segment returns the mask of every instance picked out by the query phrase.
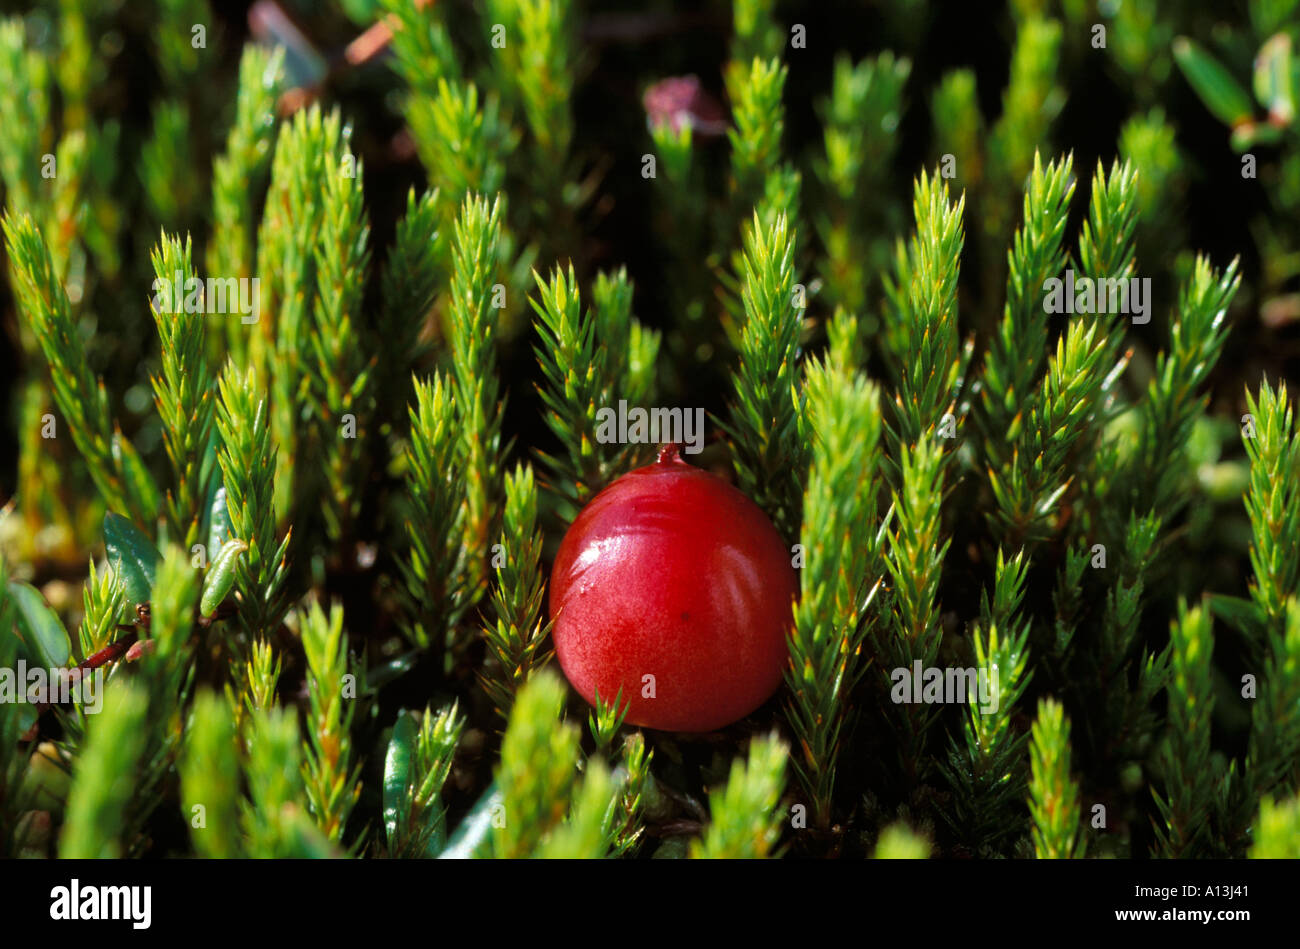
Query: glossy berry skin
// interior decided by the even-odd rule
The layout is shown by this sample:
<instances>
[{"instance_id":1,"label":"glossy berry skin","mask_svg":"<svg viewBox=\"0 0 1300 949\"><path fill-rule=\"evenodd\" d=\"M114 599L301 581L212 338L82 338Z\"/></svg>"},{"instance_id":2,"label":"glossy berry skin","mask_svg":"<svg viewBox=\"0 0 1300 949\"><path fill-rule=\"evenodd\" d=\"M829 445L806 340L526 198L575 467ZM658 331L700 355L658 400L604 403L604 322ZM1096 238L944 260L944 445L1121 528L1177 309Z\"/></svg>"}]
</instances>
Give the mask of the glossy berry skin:
<instances>
[{"instance_id":1,"label":"glossy berry skin","mask_svg":"<svg viewBox=\"0 0 1300 949\"><path fill-rule=\"evenodd\" d=\"M788 658L787 640L798 583L789 551L767 516L745 495L715 475L682 461L674 446L666 446L656 462L628 473L604 489L580 512L563 539L552 572L549 604L558 659L567 679L588 702L612 702L621 687L628 723L666 731L701 732L722 728L752 712L778 689Z\"/></svg>"}]
</instances>

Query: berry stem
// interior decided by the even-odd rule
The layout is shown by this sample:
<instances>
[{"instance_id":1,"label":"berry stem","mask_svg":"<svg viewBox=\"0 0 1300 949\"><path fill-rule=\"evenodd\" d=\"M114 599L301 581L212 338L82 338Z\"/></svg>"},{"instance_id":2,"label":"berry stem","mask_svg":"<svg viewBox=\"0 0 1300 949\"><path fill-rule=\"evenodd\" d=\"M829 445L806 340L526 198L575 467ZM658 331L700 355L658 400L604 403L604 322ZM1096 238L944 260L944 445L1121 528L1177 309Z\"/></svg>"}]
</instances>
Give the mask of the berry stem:
<instances>
[{"instance_id":1,"label":"berry stem","mask_svg":"<svg viewBox=\"0 0 1300 949\"><path fill-rule=\"evenodd\" d=\"M660 447L657 458L657 464L684 463L680 456L678 444L670 442L665 444Z\"/></svg>"}]
</instances>

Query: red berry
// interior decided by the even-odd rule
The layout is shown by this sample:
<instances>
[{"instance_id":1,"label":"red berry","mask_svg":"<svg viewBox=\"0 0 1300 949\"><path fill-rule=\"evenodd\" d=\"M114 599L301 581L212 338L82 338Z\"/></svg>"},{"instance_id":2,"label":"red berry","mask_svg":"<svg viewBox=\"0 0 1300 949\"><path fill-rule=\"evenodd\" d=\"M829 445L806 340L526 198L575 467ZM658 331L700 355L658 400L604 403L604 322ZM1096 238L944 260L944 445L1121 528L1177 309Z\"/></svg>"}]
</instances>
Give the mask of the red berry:
<instances>
[{"instance_id":1,"label":"red berry","mask_svg":"<svg viewBox=\"0 0 1300 949\"><path fill-rule=\"evenodd\" d=\"M571 684L593 705L597 696L611 704L621 687L627 722L661 730L700 732L724 727L753 711L778 689L788 657L787 638L798 583L787 548L771 522L755 503L717 476L682 461L675 446L667 446L656 462L626 474L597 495L579 514L564 537L553 568L549 602L558 661Z\"/></svg>"}]
</instances>

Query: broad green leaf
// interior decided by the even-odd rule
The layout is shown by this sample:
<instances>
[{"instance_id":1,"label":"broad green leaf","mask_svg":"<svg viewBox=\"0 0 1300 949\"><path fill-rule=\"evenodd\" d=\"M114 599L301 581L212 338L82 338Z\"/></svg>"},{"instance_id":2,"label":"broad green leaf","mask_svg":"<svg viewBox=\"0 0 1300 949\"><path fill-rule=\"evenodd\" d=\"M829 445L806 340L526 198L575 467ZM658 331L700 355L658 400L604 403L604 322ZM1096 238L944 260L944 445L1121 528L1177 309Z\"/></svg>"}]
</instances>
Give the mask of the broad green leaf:
<instances>
[{"instance_id":1,"label":"broad green leaf","mask_svg":"<svg viewBox=\"0 0 1300 949\"><path fill-rule=\"evenodd\" d=\"M206 616L215 611L229 593L235 582L237 574L236 567L239 557L248 550L248 544L237 538L226 542L210 565L205 581L200 603L201 614Z\"/></svg>"},{"instance_id":2,"label":"broad green leaf","mask_svg":"<svg viewBox=\"0 0 1300 949\"><path fill-rule=\"evenodd\" d=\"M416 731L413 717L404 711L399 714L389 743L386 756L383 789L383 805L386 836L391 849L397 845L397 829L406 825L409 813L412 763L415 751Z\"/></svg>"},{"instance_id":3,"label":"broad green leaf","mask_svg":"<svg viewBox=\"0 0 1300 949\"><path fill-rule=\"evenodd\" d=\"M128 519L120 515L110 512L105 515L104 532L108 561L125 589L128 603L132 605L148 602L155 579L158 551L150 540Z\"/></svg>"},{"instance_id":4,"label":"broad green leaf","mask_svg":"<svg viewBox=\"0 0 1300 949\"><path fill-rule=\"evenodd\" d=\"M29 584L19 581L9 581L8 591L17 609L17 622L23 638L36 652L42 662L49 668L60 668L66 665L70 656L70 639L59 618L46 604L40 592Z\"/></svg>"},{"instance_id":5,"label":"broad green leaf","mask_svg":"<svg viewBox=\"0 0 1300 949\"><path fill-rule=\"evenodd\" d=\"M1278 33L1263 44L1256 58L1254 74L1254 90L1258 100L1269 112L1270 120L1281 125L1289 124L1295 117L1295 97L1293 83L1292 39L1286 33Z\"/></svg>"},{"instance_id":6,"label":"broad green leaf","mask_svg":"<svg viewBox=\"0 0 1300 949\"><path fill-rule=\"evenodd\" d=\"M480 855L485 850L496 809L503 801L503 794L494 780L460 824L445 850L438 855L438 859L470 859Z\"/></svg>"},{"instance_id":7,"label":"broad green leaf","mask_svg":"<svg viewBox=\"0 0 1300 949\"><path fill-rule=\"evenodd\" d=\"M227 498L225 488L218 471L210 483L210 492L208 504L208 521L207 550L211 552L220 550L226 541L231 538L233 531L227 507Z\"/></svg>"},{"instance_id":8,"label":"broad green leaf","mask_svg":"<svg viewBox=\"0 0 1300 949\"><path fill-rule=\"evenodd\" d=\"M1219 119L1230 126L1249 120L1253 110L1251 99L1245 90L1217 60L1187 37L1179 37L1173 43L1173 53L1178 64L1185 77L1209 110Z\"/></svg>"}]
</instances>

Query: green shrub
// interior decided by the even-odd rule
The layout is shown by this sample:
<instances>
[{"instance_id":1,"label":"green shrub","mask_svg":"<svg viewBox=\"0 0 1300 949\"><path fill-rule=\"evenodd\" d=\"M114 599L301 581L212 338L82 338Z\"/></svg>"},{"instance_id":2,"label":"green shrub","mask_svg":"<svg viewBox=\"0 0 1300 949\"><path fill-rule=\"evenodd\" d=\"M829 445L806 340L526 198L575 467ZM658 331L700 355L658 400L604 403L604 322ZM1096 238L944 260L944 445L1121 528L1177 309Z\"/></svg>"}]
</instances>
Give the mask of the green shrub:
<instances>
[{"instance_id":1,"label":"green shrub","mask_svg":"<svg viewBox=\"0 0 1300 949\"><path fill-rule=\"evenodd\" d=\"M1300 320L1300 57L1295 0L1260 2L1228 30L1191 9L1120 3L1094 23L1085 3L1016 3L996 22L1006 46L960 69L919 54L952 14L926 4L879 4L880 50L842 50L835 27L854 12L736 0L726 62L623 33L614 13L566 0L493 0L479 6L388 1L289 6L321 49L367 35L334 64L299 37L245 44L200 1L158 3L148 24L125 7L62 0L0 21L0 153L11 328L18 349L6 437L18 447L0 520L0 670L41 666L103 675L103 705L0 701L0 855L257 857L1296 856L1300 752L1300 453L1286 354ZM650 458L651 446L605 444L596 435L598 410L619 403L707 406L712 434L698 463L726 475L770 514L802 570L784 685L774 700L715 736L656 734L625 724L614 696L588 711L555 670L545 596L547 570L566 525L601 487ZM915 669L966 670L993 690L960 704L898 699ZM156 82L144 100L125 95L123 48L151 50ZM702 63L711 70L678 105L657 81ZM1091 312L1058 311L1064 279L1098 288ZM1124 313L1102 306L1109 280L1134 289ZM688 33L669 3L649 17L671 36ZM980 92L1006 80L993 118ZM1227 196L1193 199L1199 175Z\"/></svg>"}]
</instances>

